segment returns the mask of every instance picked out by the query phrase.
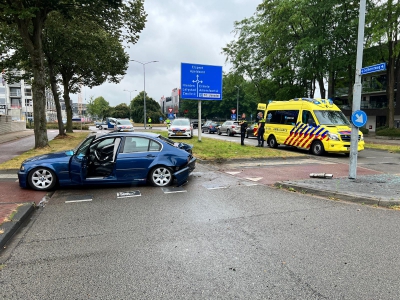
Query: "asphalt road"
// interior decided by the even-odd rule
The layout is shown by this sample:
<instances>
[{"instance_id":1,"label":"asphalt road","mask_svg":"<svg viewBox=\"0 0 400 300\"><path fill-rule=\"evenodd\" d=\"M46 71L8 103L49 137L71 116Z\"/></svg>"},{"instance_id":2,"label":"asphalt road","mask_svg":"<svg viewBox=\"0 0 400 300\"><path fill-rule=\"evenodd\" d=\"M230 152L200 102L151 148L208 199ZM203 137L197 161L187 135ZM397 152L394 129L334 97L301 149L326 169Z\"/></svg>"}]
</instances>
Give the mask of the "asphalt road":
<instances>
[{"instance_id":1,"label":"asphalt road","mask_svg":"<svg viewBox=\"0 0 400 300\"><path fill-rule=\"evenodd\" d=\"M9 299L266 299L395 299L400 296L398 277L400 270L398 255L400 221L397 211L380 209L323 199L272 188L236 178L222 172L218 172L200 164L187 185L180 189L163 190L159 188L145 187L94 189L59 189L44 207L40 209L0 256L3 267L0 273L0 298ZM117 192L139 190L140 196L129 198L117 198ZM78 196L87 201L73 202Z\"/></svg>"},{"instance_id":2,"label":"asphalt road","mask_svg":"<svg viewBox=\"0 0 400 300\"><path fill-rule=\"evenodd\" d=\"M400 295L398 280L400 266L398 254L400 221L397 211L325 199L275 188L220 171L211 166L198 164L187 185L180 188L165 189L143 186L97 189L60 189L38 210L0 254L0 299L256 299L398 299ZM127 198L117 198L117 192L135 191L139 196ZM329 156L323 160L344 160L349 158ZM381 161L370 156L372 152L365 156L366 161Z\"/></svg>"}]
</instances>

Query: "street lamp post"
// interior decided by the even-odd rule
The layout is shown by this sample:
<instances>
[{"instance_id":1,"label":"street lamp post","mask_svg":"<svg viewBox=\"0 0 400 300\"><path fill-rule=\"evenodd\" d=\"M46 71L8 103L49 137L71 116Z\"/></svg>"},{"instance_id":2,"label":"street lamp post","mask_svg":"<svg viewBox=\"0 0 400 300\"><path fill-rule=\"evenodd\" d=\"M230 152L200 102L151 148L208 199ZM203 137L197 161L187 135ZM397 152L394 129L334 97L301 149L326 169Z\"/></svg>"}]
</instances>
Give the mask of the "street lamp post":
<instances>
[{"instance_id":1,"label":"street lamp post","mask_svg":"<svg viewBox=\"0 0 400 300\"><path fill-rule=\"evenodd\" d=\"M136 60L132 60L130 61L136 62L142 64L143 68L144 80L144 101L143 99L144 103L144 129L146 129L146 100L145 83L145 66L146 64L158 62L159 61L151 61L144 63Z\"/></svg>"},{"instance_id":2,"label":"street lamp post","mask_svg":"<svg viewBox=\"0 0 400 300\"><path fill-rule=\"evenodd\" d=\"M235 89L236 87L238 91L237 94L237 111L236 109L237 120L238 122L238 116L239 110L238 112L239 106L239 86L236 86L235 84Z\"/></svg>"},{"instance_id":3,"label":"street lamp post","mask_svg":"<svg viewBox=\"0 0 400 300\"><path fill-rule=\"evenodd\" d=\"M130 97L129 102L132 101L131 94L133 92L138 90L132 90L132 91L124 89L123 91L126 91L130 93Z\"/></svg>"}]
</instances>

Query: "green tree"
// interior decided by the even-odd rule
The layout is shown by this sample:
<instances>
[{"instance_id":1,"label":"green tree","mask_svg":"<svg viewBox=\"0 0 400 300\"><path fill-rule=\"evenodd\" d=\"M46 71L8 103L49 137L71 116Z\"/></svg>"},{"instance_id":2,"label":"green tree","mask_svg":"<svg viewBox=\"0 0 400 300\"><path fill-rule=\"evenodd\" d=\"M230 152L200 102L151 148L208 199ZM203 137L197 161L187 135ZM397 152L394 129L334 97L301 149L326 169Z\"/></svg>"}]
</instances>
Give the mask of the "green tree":
<instances>
[{"instance_id":1,"label":"green tree","mask_svg":"<svg viewBox=\"0 0 400 300\"><path fill-rule=\"evenodd\" d=\"M92 96L87 105L87 112L92 116L101 120L108 116L111 116L110 111L110 107L109 102L108 102L102 97L98 97L94 100Z\"/></svg>"},{"instance_id":2,"label":"green tree","mask_svg":"<svg viewBox=\"0 0 400 300\"><path fill-rule=\"evenodd\" d=\"M131 117L133 121L139 123L143 123L144 121L144 92L142 91L131 101L130 106L131 113ZM161 109L161 108L158 102L151 98L146 94L146 118L150 117L153 121L153 123L158 121L159 117L163 115Z\"/></svg>"},{"instance_id":3,"label":"green tree","mask_svg":"<svg viewBox=\"0 0 400 300\"><path fill-rule=\"evenodd\" d=\"M372 22L371 27L373 31L373 36L372 43L377 43L386 45L387 49L387 81L386 94L388 101L388 108L387 123L390 128L394 128L395 102L395 88L397 88L397 103L400 103L400 94L399 90L400 86L400 45L399 41L400 31L400 4L398 1L388 0L386 1L376 1L376 6L369 13L368 19Z\"/></svg>"},{"instance_id":4,"label":"green tree","mask_svg":"<svg viewBox=\"0 0 400 300\"><path fill-rule=\"evenodd\" d=\"M120 104L114 107L114 109L112 113L112 117L117 118L130 118L130 110L127 104L123 103Z\"/></svg>"},{"instance_id":5,"label":"green tree","mask_svg":"<svg viewBox=\"0 0 400 300\"><path fill-rule=\"evenodd\" d=\"M139 37L137 33L141 31L144 25L146 18L141 0L125 2L118 0L49 0L39 0L35 1L15 0L11 1L5 0L0 0L0 22L4 25L14 27L19 34L23 46L29 55L30 62L33 75L32 89L33 95L33 106L35 121L34 125L35 137L35 148L47 146L48 144L45 109L46 104L45 87L45 70L43 44L43 31L49 14L56 11L68 16L72 16L80 14L93 18L98 24L108 32L112 32L122 40L124 39L128 42L135 43ZM134 15L135 21L131 22Z\"/></svg>"},{"instance_id":6,"label":"green tree","mask_svg":"<svg viewBox=\"0 0 400 300\"><path fill-rule=\"evenodd\" d=\"M58 83L63 86L63 97L66 104L67 116L67 132L72 132L72 108L70 104L70 94L78 92L82 85L90 87L99 85L106 81L117 83L121 80L126 71L128 65L129 59L118 39L104 30L95 23L79 15L72 19L64 18L61 14L53 13L48 19L46 35L45 53L50 66L50 62L56 72L60 74ZM92 32L88 36L87 32Z\"/></svg>"}]
</instances>

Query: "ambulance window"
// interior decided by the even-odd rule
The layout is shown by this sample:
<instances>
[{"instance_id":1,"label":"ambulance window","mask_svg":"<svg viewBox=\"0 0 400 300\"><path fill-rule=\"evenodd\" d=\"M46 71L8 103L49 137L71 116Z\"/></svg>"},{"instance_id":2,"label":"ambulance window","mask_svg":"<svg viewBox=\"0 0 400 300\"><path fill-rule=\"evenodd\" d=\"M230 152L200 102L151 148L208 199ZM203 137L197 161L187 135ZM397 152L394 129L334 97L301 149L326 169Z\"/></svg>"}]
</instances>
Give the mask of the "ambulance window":
<instances>
[{"instance_id":1,"label":"ambulance window","mask_svg":"<svg viewBox=\"0 0 400 300\"><path fill-rule=\"evenodd\" d=\"M275 111L268 111L267 116L267 122L274 124L294 125L296 124L299 112L298 110L277 110Z\"/></svg>"},{"instance_id":2,"label":"ambulance window","mask_svg":"<svg viewBox=\"0 0 400 300\"><path fill-rule=\"evenodd\" d=\"M311 112L306 110L303 110L302 115L302 123L312 125L316 126L315 125L315 121L313 117Z\"/></svg>"}]
</instances>

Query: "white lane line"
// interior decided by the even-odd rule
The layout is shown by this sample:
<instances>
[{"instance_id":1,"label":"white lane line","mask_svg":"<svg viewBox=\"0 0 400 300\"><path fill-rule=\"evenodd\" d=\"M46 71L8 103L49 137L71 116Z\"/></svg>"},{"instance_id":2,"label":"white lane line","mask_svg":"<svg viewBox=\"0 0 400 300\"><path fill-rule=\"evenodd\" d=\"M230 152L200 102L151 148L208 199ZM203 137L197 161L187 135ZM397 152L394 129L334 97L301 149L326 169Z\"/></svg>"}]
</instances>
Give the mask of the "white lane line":
<instances>
[{"instance_id":1,"label":"white lane line","mask_svg":"<svg viewBox=\"0 0 400 300\"><path fill-rule=\"evenodd\" d=\"M230 172L226 172L227 174L234 175L241 173L239 170L239 172L237 171L234 171Z\"/></svg>"},{"instance_id":2,"label":"white lane line","mask_svg":"<svg viewBox=\"0 0 400 300\"><path fill-rule=\"evenodd\" d=\"M84 199L80 200L66 200L65 203L73 203L86 202L90 202L93 200L91 199Z\"/></svg>"},{"instance_id":3,"label":"white lane line","mask_svg":"<svg viewBox=\"0 0 400 300\"><path fill-rule=\"evenodd\" d=\"M187 192L187 191L180 187L174 187L170 188L161 188L162 190L165 194L174 193Z\"/></svg>"}]
</instances>

